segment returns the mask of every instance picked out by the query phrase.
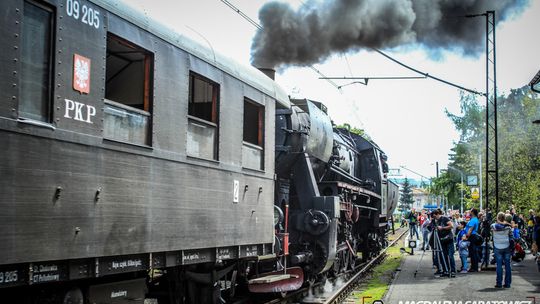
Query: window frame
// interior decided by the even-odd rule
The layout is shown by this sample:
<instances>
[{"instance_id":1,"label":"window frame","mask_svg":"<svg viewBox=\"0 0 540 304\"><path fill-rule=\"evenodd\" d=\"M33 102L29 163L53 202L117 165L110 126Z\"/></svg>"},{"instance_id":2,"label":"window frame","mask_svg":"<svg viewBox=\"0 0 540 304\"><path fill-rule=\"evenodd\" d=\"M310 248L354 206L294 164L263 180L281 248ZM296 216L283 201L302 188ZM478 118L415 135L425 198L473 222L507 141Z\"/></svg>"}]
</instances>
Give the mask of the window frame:
<instances>
[{"instance_id":1,"label":"window frame","mask_svg":"<svg viewBox=\"0 0 540 304\"><path fill-rule=\"evenodd\" d=\"M257 102L249 98L244 96L243 105L243 114L242 137L242 149L246 148L254 150L259 150L261 154L260 157L260 163L258 168L250 167L245 163L244 156L244 151L242 151L242 164L243 168L251 170L261 171L265 171L265 119L266 109L265 105ZM257 112L257 142L256 144L246 140L245 136L246 132L246 128L253 127L245 125L246 104L253 106Z\"/></svg>"},{"instance_id":2,"label":"window frame","mask_svg":"<svg viewBox=\"0 0 540 304\"><path fill-rule=\"evenodd\" d=\"M190 69L188 79L188 111L187 115L188 121L188 127L185 131L189 133L189 124L201 125L214 128L215 132L215 138L213 150L213 157L209 158L197 155L193 155L189 153L189 141L186 146L186 153L188 157L191 157L215 162L219 162L220 158L220 118L219 120L220 112L220 93L221 85L217 82L210 79ZM195 85L195 79L205 82L207 84L212 86L212 103L210 116L212 120L207 120L198 116L191 114L189 108L194 99Z\"/></svg>"},{"instance_id":3,"label":"window frame","mask_svg":"<svg viewBox=\"0 0 540 304\"><path fill-rule=\"evenodd\" d=\"M265 106L250 99L244 96L243 111L243 116L245 113L246 103L250 104L256 108L257 108L257 142L256 144L252 142L246 140L245 135L245 116L243 122L243 127L242 138L243 142L252 145L257 146L263 149L265 148L264 143L265 125L264 121L265 117Z\"/></svg>"},{"instance_id":4,"label":"window frame","mask_svg":"<svg viewBox=\"0 0 540 304\"><path fill-rule=\"evenodd\" d=\"M143 66L144 70L143 74L144 78L143 83L143 110L152 114L152 108L153 104L152 95L152 86L154 78L153 68L155 60L154 61L155 56L153 52L126 39L122 37L111 32L107 32L107 37L113 39L117 42L127 47L136 51L141 51L140 53L145 55L144 60ZM119 103L124 103L110 99L109 100ZM125 104L123 104L134 109L135 107ZM106 48L108 52L108 45ZM107 79L104 80L107 82Z\"/></svg>"},{"instance_id":5,"label":"window frame","mask_svg":"<svg viewBox=\"0 0 540 304\"><path fill-rule=\"evenodd\" d=\"M104 140L119 142L137 146L148 147L152 147L153 141L153 125L154 119L153 108L154 104L153 95L153 84L155 79L154 75L155 57L155 53L146 48L116 34L108 31L106 34L108 39L112 39L116 42L128 48L138 52L144 56L143 63L143 82L142 105L143 109L112 99L107 99L107 91L105 88L104 97L104 106L110 106L114 107L147 117L148 119L145 143L138 143L104 136ZM106 52L109 52L109 46L107 43L106 48ZM105 77L107 74L107 70L105 70ZM105 83L105 87L107 87L107 83ZM113 79L116 75L110 78ZM104 81L107 82L107 77ZM131 60L125 59L127 61Z\"/></svg>"},{"instance_id":6,"label":"window frame","mask_svg":"<svg viewBox=\"0 0 540 304\"><path fill-rule=\"evenodd\" d=\"M48 23L49 28L48 39L48 68L47 66L48 81L47 92L45 101L47 110L43 119L38 119L21 115L21 103L24 103L21 92L23 87L22 83L24 76L22 72L22 59L21 62L21 74L19 82L19 101L17 107L17 116L20 121L35 122L34 124L40 126L49 126L53 121L53 109L55 69L54 70L55 65L56 33L56 14L57 16L56 8L50 5L32 0L23 0L22 26L20 31L21 37L25 34L24 29L25 23L25 11L24 6L28 5L32 5L51 14ZM29 103L36 102L34 101L26 101ZM21 47L24 47L21 41ZM22 50L21 52L21 59L22 57Z\"/></svg>"},{"instance_id":7,"label":"window frame","mask_svg":"<svg viewBox=\"0 0 540 304\"><path fill-rule=\"evenodd\" d=\"M216 126L219 130L219 122L220 88L220 84L193 71L189 71L189 76L188 102L188 117L194 118L201 121L209 123ZM192 81L192 79L197 79L211 85L212 87L212 107L211 120L207 120L205 119L189 113L189 104L193 103L193 93L195 90L195 81Z\"/></svg>"}]
</instances>

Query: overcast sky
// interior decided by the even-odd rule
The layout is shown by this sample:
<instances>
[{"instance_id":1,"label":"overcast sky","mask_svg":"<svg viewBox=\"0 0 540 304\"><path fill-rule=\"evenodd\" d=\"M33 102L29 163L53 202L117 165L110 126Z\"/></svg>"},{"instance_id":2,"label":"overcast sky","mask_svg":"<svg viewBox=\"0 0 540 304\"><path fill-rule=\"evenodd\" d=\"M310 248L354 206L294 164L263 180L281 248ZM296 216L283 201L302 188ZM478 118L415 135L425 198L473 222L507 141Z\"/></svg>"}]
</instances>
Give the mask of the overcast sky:
<instances>
[{"instance_id":1,"label":"overcast sky","mask_svg":"<svg viewBox=\"0 0 540 304\"><path fill-rule=\"evenodd\" d=\"M445 168L452 143L459 140L458 135L445 113L445 108L454 113L459 113L459 90L429 79L415 80L370 80L367 86L352 83L348 80L334 81L339 85L346 85L340 91L309 68L290 67L278 71L276 80L291 96L311 99L323 102L328 107L330 116L336 124L346 123L364 129L388 155L391 169L403 166L427 176L435 176L435 161L439 162L440 168ZM182 32L192 32L191 37L206 45L210 44L213 49L246 65L250 64L250 48L257 29L219 0L176 1L168 0L130 0L126 2L145 9L149 15L157 17L161 22ZM524 12L498 24L496 29L497 49L497 83L499 94L526 85L540 68L540 39L538 33L540 26L540 0L532 0ZM485 54L476 57L467 57L446 51L436 56L415 45L384 51L397 59L422 71L478 91L485 91ZM363 50L344 54L335 54L325 61L313 65L327 76L418 76L372 51ZM229 0L255 21L259 22L258 11L268 1L258 0ZM485 24L485 17L479 17L462 21ZM305 0L289 0L290 4L297 9ZM415 174L402 170L403 174L411 178L420 178Z\"/></svg>"}]
</instances>

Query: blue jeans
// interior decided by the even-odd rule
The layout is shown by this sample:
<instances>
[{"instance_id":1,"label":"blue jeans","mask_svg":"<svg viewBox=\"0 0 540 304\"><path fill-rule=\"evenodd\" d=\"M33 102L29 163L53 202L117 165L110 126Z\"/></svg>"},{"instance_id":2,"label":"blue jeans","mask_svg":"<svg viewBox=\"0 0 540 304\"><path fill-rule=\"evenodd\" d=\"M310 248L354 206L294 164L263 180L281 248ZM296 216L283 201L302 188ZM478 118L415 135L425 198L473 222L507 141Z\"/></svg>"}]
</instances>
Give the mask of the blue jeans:
<instances>
[{"instance_id":1,"label":"blue jeans","mask_svg":"<svg viewBox=\"0 0 540 304\"><path fill-rule=\"evenodd\" d=\"M454 248L454 244L455 243L451 242L447 244L442 244L442 249L443 257L445 260L447 267L450 266L450 272L455 273L456 271L454 255L455 250Z\"/></svg>"},{"instance_id":2,"label":"blue jeans","mask_svg":"<svg viewBox=\"0 0 540 304\"><path fill-rule=\"evenodd\" d=\"M413 238L414 234L416 234L416 238L419 239L419 235L416 223L411 223L409 224L410 232L410 238Z\"/></svg>"},{"instance_id":3,"label":"blue jeans","mask_svg":"<svg viewBox=\"0 0 540 304\"><path fill-rule=\"evenodd\" d=\"M468 270L468 254L460 254L460 258L462 263L462 269L464 270Z\"/></svg>"},{"instance_id":4,"label":"blue jeans","mask_svg":"<svg viewBox=\"0 0 540 304\"><path fill-rule=\"evenodd\" d=\"M501 286L502 284L503 263L504 263L505 269L504 285L508 287L511 285L511 251L509 247L504 249L500 249L494 248L494 252L496 261L496 285Z\"/></svg>"},{"instance_id":5,"label":"blue jeans","mask_svg":"<svg viewBox=\"0 0 540 304\"><path fill-rule=\"evenodd\" d=\"M430 232L426 229L424 229L423 232L423 238L422 236L423 244L423 249L426 249L426 251L429 247L429 234Z\"/></svg>"}]
</instances>

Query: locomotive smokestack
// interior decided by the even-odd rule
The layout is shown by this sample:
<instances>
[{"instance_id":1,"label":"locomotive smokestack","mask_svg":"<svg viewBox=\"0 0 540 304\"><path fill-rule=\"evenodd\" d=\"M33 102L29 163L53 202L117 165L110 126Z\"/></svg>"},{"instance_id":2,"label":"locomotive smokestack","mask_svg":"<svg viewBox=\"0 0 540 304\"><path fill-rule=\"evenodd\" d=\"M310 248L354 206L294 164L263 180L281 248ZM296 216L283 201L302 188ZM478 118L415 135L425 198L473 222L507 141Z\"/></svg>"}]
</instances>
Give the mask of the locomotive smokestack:
<instances>
[{"instance_id":1,"label":"locomotive smokestack","mask_svg":"<svg viewBox=\"0 0 540 304\"><path fill-rule=\"evenodd\" d=\"M273 80L275 80L275 69L271 68L264 68L258 67L258 69L262 72L268 77Z\"/></svg>"},{"instance_id":2,"label":"locomotive smokestack","mask_svg":"<svg viewBox=\"0 0 540 304\"><path fill-rule=\"evenodd\" d=\"M322 0L318 1L307 1L296 11L288 4L280 2L270 2L264 5L259 12L259 17L262 27L253 39L251 50L252 64L256 66L270 66L278 68L283 65L307 66L323 61L334 53L343 53L364 48L384 48L410 44L417 44L427 48L435 54L444 49L457 51L466 55L477 55L484 51L485 21L480 18L466 20L465 15L482 13L492 10L496 11L496 21L502 21L511 16L522 12L530 0L352 0Z\"/></svg>"}]
</instances>

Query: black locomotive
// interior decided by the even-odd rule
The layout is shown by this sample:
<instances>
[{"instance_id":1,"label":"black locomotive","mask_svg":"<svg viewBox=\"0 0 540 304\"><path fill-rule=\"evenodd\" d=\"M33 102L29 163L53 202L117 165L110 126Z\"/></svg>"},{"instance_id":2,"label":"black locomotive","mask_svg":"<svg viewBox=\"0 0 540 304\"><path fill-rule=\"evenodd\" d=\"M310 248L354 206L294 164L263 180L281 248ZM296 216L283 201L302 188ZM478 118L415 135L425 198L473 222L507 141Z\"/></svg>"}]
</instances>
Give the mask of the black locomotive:
<instances>
[{"instance_id":1,"label":"black locomotive","mask_svg":"<svg viewBox=\"0 0 540 304\"><path fill-rule=\"evenodd\" d=\"M368 259L384 245L388 217L397 203L397 187L386 179L386 156L375 144L344 129L333 128L323 104L307 100L291 100L275 82L253 67L244 67L151 20L144 14L114 0L1 0L0 43L5 51L0 53L0 177L0 300L21 303L143 303L144 298L157 298L159 303L214 303L247 292L284 292L298 288L304 283L351 268L359 258Z\"/></svg>"},{"instance_id":2,"label":"black locomotive","mask_svg":"<svg viewBox=\"0 0 540 304\"><path fill-rule=\"evenodd\" d=\"M283 264L301 267L292 273L297 274L301 272L304 279L308 281L316 280L322 276L333 275L353 268L359 259L366 260L380 251L385 244L388 220L397 203L398 186L385 178L389 168L386 163L387 157L374 143L346 129L334 128L323 104L308 100L292 100L291 109L278 110L276 114L276 210L278 219L283 219L284 224L278 220L277 235L282 237L276 242L283 245L276 250L286 259ZM282 292L298 286L293 278L280 283L270 284L266 288L252 287L254 291L265 291ZM276 271L272 275L282 272Z\"/></svg>"}]
</instances>

